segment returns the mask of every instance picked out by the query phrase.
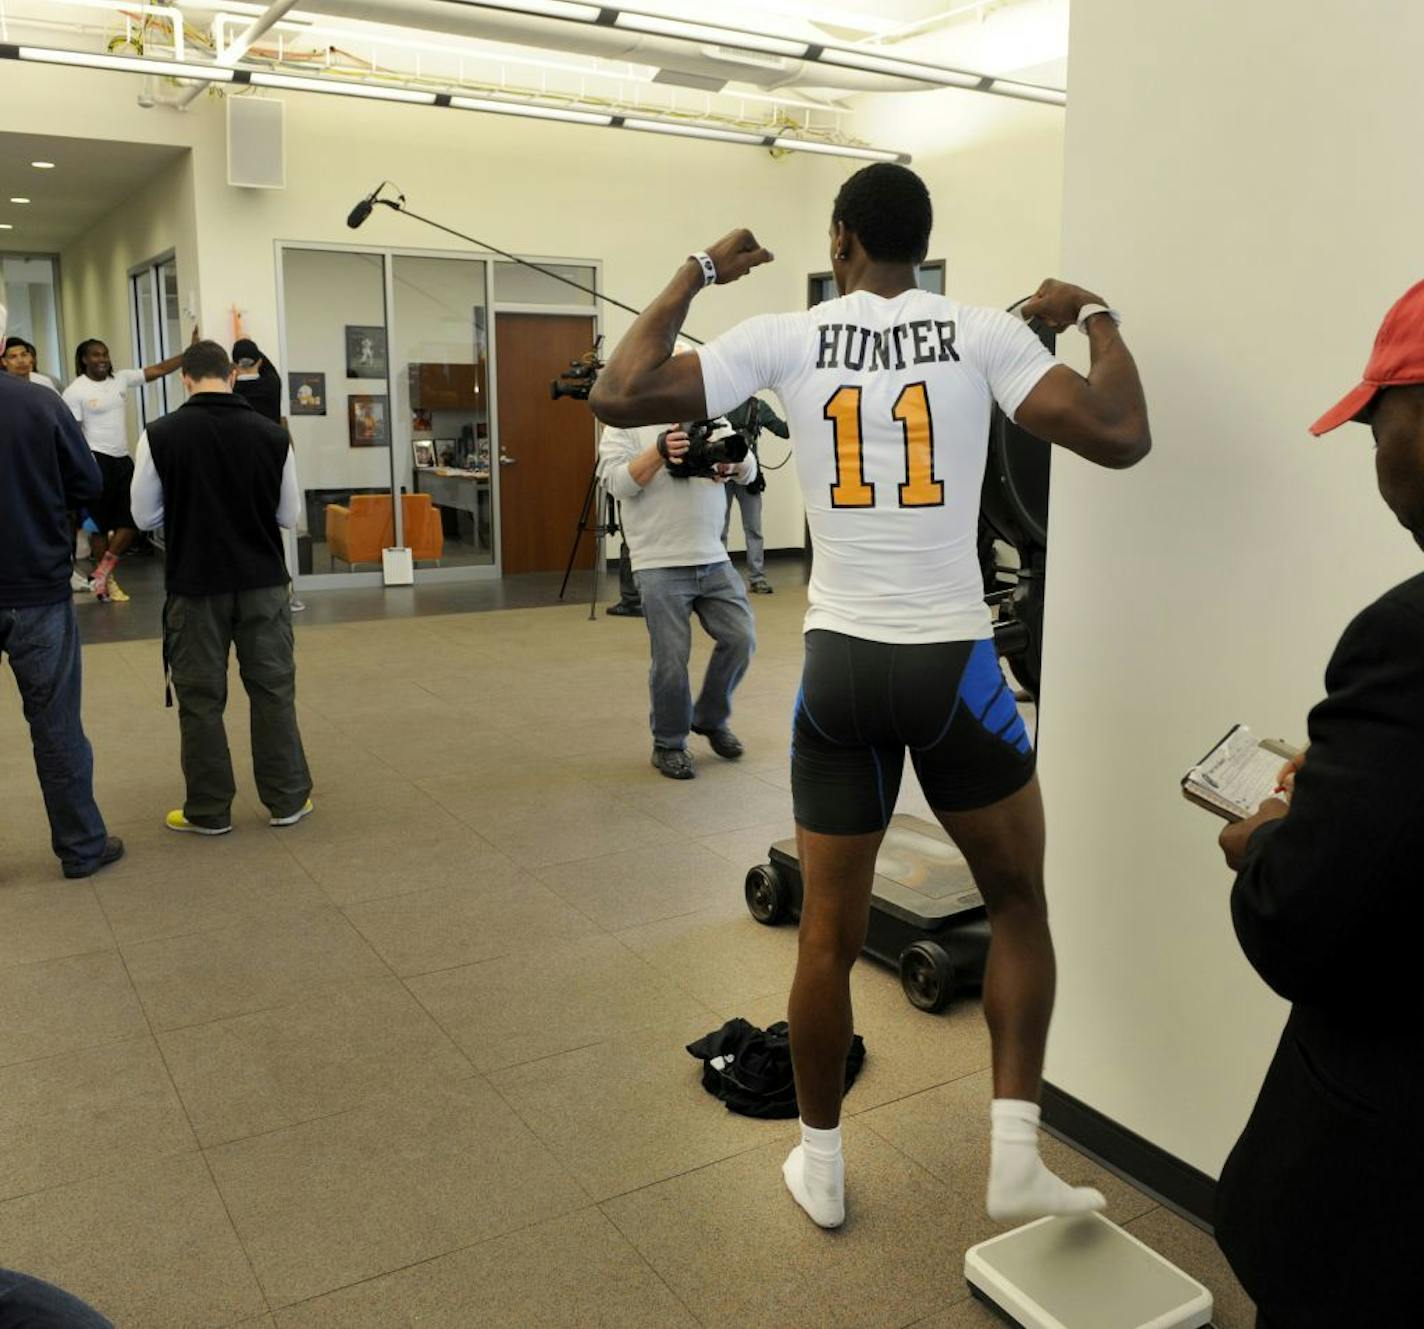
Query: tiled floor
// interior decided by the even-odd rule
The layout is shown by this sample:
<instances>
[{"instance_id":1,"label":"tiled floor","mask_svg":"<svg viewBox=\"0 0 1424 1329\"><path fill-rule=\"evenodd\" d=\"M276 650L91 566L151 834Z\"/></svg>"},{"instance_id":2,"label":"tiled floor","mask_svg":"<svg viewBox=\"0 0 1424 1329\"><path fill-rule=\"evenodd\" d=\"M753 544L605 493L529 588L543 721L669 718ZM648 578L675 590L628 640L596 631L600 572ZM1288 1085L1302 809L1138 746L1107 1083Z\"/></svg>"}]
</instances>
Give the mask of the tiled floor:
<instances>
[{"instance_id":1,"label":"tiled floor","mask_svg":"<svg viewBox=\"0 0 1424 1329\"><path fill-rule=\"evenodd\" d=\"M648 767L645 630L638 621L589 620L583 605L299 626L299 706L316 783L317 815L289 831L268 830L250 784L245 702L234 674L229 726L241 784L235 834L209 841L166 833L161 814L180 801L175 715L163 709L156 642L119 640L87 649L85 709L102 805L130 856L89 883L64 883L50 854L19 707L9 684L0 688L0 1260L74 1288L127 1329L245 1325L281 1329L423 1326L759 1326L990 1326L994 1319L965 1297L962 1250L995 1230L983 1214L988 1043L974 1002L933 1018L908 1007L892 974L869 963L856 971L858 1021L870 1058L847 1102L850 1222L836 1234L813 1229L783 1192L778 1167L795 1126L734 1117L705 1095L682 1045L736 1013L765 1024L783 1015L795 934L754 924L741 903L742 874L791 828L785 757L804 593L789 584L756 602L761 648L738 699L736 726L749 755L735 766L699 751L701 779L674 785ZM1220 1329L1247 1329L1251 1310L1207 1237L1060 1144L1049 1155L1070 1178L1103 1186L1115 1217L1214 1288ZM925 811L910 779L901 808Z\"/></svg>"}]
</instances>

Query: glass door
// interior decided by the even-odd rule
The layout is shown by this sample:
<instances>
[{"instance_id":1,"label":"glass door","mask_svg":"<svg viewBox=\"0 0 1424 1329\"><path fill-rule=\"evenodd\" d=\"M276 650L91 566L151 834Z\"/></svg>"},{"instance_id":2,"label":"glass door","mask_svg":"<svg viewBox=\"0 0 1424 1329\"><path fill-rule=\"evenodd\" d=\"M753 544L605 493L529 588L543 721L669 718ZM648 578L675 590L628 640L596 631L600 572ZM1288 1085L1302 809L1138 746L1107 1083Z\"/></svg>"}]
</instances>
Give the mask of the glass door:
<instances>
[{"instance_id":1,"label":"glass door","mask_svg":"<svg viewBox=\"0 0 1424 1329\"><path fill-rule=\"evenodd\" d=\"M486 265L482 260L396 253L392 259L392 352L394 465L400 488L405 542L411 549L421 581L438 568L483 568L495 573L497 527L491 459L492 437L488 367L489 330Z\"/></svg>"},{"instance_id":2,"label":"glass door","mask_svg":"<svg viewBox=\"0 0 1424 1329\"><path fill-rule=\"evenodd\" d=\"M168 255L150 261L129 272L130 305L136 368L158 363L182 350L175 257ZM176 409L184 399L180 372L176 370L163 378L147 383L138 398L140 428Z\"/></svg>"},{"instance_id":3,"label":"glass door","mask_svg":"<svg viewBox=\"0 0 1424 1329\"><path fill-rule=\"evenodd\" d=\"M327 587L379 583L383 549L397 544L399 533L395 503L394 414L388 335L387 276L383 254L315 248L280 248L283 374L286 391L286 410L303 500L297 528L294 568L299 586Z\"/></svg>"}]
</instances>

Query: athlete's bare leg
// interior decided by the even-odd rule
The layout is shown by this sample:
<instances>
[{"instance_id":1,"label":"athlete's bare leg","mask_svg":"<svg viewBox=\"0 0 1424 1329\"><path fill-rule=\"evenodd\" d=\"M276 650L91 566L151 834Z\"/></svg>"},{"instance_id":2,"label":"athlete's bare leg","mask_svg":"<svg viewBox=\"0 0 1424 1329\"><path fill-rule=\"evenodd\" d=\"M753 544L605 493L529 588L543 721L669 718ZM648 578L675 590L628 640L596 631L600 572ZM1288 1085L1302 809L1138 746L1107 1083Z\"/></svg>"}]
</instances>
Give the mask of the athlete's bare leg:
<instances>
[{"instance_id":1,"label":"athlete's bare leg","mask_svg":"<svg viewBox=\"0 0 1424 1329\"><path fill-rule=\"evenodd\" d=\"M998 1220L1023 1221L1047 1215L1089 1212L1104 1207L1103 1195L1089 1188L1074 1188L1046 1168L1038 1154L1038 1106L1047 1036L1054 1003L1056 964L1049 927L1044 881L1045 826L1040 786L1036 776L1021 791L997 803L976 811L936 814L970 866L989 913L992 936L983 989L983 1002L992 1044L993 1085L991 1162L987 1198L988 1211Z\"/></svg>"}]
</instances>

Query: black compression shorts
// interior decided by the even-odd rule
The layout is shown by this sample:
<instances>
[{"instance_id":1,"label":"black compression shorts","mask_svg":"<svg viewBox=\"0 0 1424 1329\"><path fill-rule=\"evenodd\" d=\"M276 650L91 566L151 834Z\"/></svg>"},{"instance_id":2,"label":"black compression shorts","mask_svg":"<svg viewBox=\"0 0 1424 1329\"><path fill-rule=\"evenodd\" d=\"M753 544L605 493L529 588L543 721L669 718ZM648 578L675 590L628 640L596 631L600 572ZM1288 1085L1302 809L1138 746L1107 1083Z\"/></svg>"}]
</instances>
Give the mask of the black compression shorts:
<instances>
[{"instance_id":1,"label":"black compression shorts","mask_svg":"<svg viewBox=\"0 0 1424 1329\"><path fill-rule=\"evenodd\" d=\"M862 834L885 829L895 809L907 747L928 802L936 811L967 811L991 805L1021 790L1034 776L1035 754L990 640L901 645L875 642L817 629L806 634L804 674L793 723L792 784L796 823L811 831L826 834Z\"/></svg>"},{"instance_id":2,"label":"black compression shorts","mask_svg":"<svg viewBox=\"0 0 1424 1329\"><path fill-rule=\"evenodd\" d=\"M90 514L104 536L120 529L135 529L135 523L130 510L130 489L135 470L134 461L129 457L120 458L101 453L94 453L102 478L102 493L98 503L90 506Z\"/></svg>"}]
</instances>

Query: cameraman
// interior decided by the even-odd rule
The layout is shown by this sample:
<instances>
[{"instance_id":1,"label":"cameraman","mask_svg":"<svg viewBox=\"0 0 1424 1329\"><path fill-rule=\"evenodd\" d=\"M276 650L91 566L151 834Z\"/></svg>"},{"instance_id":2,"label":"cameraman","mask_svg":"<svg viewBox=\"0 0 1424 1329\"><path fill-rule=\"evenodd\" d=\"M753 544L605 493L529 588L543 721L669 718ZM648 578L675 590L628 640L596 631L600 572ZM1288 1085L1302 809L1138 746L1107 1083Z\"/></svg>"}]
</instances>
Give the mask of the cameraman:
<instances>
[{"instance_id":1,"label":"cameraman","mask_svg":"<svg viewBox=\"0 0 1424 1329\"><path fill-rule=\"evenodd\" d=\"M732 508L734 499L740 507L746 544L746 560L750 591L757 594L771 594L773 590L765 575L765 544L762 529L762 496L766 487L765 471L760 470L750 485L728 485L726 515L722 529L722 542L726 546L729 534ZM727 420L747 441L753 456L757 456L757 440L763 427L781 438L789 440L790 432L786 422L760 398L754 396L727 414Z\"/></svg>"},{"instance_id":2,"label":"cameraman","mask_svg":"<svg viewBox=\"0 0 1424 1329\"><path fill-rule=\"evenodd\" d=\"M757 478L757 463L750 451L742 463L717 463L714 477L679 477L671 471L685 463L691 441L685 429L675 425L664 433L654 426L631 429L605 428L600 444L600 471L607 488L622 504L623 527L651 641L652 765L669 779L693 779L697 772L685 745L689 731L704 735L717 755L732 761L742 756L743 746L728 727L732 694L744 674L755 647L754 622L742 580L733 570L720 536L727 509L722 487L729 481L745 485ZM715 644L697 704L693 705L688 674L692 616L694 612Z\"/></svg>"}]
</instances>

